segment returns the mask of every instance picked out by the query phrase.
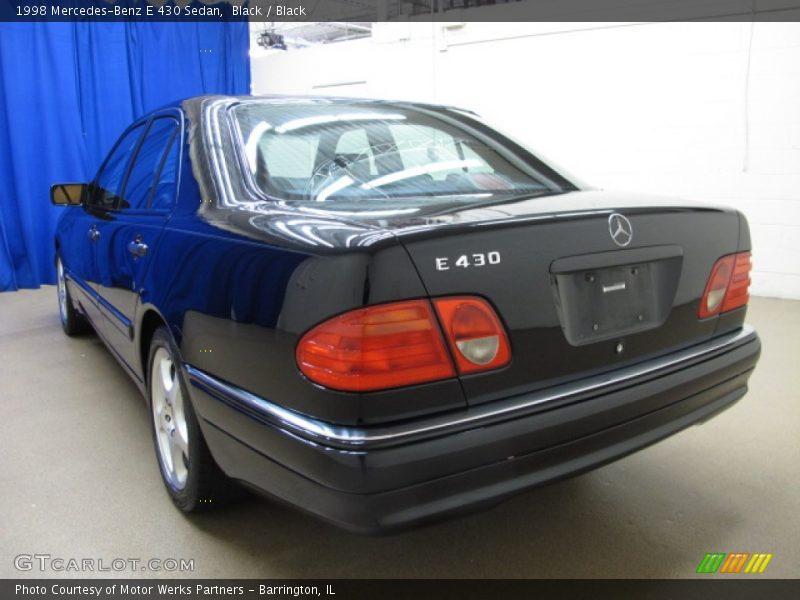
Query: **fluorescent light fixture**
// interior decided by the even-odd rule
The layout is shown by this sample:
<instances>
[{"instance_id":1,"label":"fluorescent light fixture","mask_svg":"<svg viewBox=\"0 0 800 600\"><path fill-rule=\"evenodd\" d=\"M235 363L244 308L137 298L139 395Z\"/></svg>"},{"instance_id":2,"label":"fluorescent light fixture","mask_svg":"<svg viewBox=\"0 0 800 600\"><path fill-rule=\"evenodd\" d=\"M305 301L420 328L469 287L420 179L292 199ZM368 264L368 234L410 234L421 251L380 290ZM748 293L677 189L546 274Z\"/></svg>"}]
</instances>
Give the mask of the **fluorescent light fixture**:
<instances>
[{"instance_id":1,"label":"fluorescent light fixture","mask_svg":"<svg viewBox=\"0 0 800 600\"><path fill-rule=\"evenodd\" d=\"M412 178L420 175L443 171L473 167L480 167L484 164L476 159L467 159L465 160L460 160L442 161L425 165L416 166L379 177L371 181L362 184L361 188L366 189L378 187L406 179Z\"/></svg>"},{"instance_id":2,"label":"fluorescent light fixture","mask_svg":"<svg viewBox=\"0 0 800 600\"><path fill-rule=\"evenodd\" d=\"M287 122L275 129L276 133L283 133L306 127L328 123L376 120L403 120L407 118L404 115L391 113L343 113L331 115L323 115L294 119Z\"/></svg>"},{"instance_id":3,"label":"fluorescent light fixture","mask_svg":"<svg viewBox=\"0 0 800 600\"><path fill-rule=\"evenodd\" d=\"M265 132L271 129L271 125L264 121L260 121L253 129L248 136L245 146L245 155L252 173L255 173L257 168L257 155L258 145L263 134Z\"/></svg>"},{"instance_id":4,"label":"fluorescent light fixture","mask_svg":"<svg viewBox=\"0 0 800 600\"><path fill-rule=\"evenodd\" d=\"M329 196L349 186L355 182L350 176L345 175L327 186L320 192L316 199L316 202L324 202Z\"/></svg>"}]
</instances>

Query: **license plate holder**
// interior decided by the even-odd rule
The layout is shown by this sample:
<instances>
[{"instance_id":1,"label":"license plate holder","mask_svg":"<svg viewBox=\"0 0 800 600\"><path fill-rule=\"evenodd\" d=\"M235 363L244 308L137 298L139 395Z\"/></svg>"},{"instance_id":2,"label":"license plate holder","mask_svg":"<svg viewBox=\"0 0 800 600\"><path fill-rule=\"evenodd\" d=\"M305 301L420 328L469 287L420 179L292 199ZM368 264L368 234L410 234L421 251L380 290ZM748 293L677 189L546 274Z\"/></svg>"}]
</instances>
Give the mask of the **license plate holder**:
<instances>
[{"instance_id":1,"label":"license plate holder","mask_svg":"<svg viewBox=\"0 0 800 600\"><path fill-rule=\"evenodd\" d=\"M552 274L554 295L564 333L570 344L577 346L625 336L655 328L663 324L669 314L677 287L682 261L682 256L673 256L659 260L622 265L600 266L587 262L587 268Z\"/></svg>"}]
</instances>

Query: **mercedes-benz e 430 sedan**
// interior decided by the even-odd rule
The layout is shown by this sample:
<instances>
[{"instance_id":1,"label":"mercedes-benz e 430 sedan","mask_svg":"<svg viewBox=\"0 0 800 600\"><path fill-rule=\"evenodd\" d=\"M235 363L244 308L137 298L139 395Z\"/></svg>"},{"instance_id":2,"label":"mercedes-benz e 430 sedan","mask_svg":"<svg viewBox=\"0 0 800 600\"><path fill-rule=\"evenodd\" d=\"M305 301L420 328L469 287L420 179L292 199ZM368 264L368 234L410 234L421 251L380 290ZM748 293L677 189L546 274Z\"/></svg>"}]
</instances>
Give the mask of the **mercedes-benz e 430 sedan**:
<instances>
[{"instance_id":1,"label":"mercedes-benz e 430 sedan","mask_svg":"<svg viewBox=\"0 0 800 600\"><path fill-rule=\"evenodd\" d=\"M742 397L761 350L757 334L744 323L750 277L750 240L745 217L728 208L589 189L462 109L413 103L327 98L198 97L154 112L125 130L91 183L53 185L52 202L66 204L55 237L59 307L64 330L71 335L91 325L147 397L158 464L170 497L184 512L210 506L229 494L232 480L292 503L330 521L359 530L386 529L497 501L528 488L605 464L715 415Z\"/></svg>"}]
</instances>

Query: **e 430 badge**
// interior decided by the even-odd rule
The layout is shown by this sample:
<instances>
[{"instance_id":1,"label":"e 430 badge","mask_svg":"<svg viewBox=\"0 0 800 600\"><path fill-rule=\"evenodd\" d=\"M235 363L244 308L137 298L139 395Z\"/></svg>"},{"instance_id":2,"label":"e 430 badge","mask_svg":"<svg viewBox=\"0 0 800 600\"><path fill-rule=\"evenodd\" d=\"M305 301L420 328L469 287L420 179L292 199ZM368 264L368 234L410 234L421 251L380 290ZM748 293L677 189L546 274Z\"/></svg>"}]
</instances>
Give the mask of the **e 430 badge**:
<instances>
[{"instance_id":1,"label":"e 430 badge","mask_svg":"<svg viewBox=\"0 0 800 600\"><path fill-rule=\"evenodd\" d=\"M454 268L461 268L480 267L500 264L501 260L501 256L499 251L491 251L484 253L480 253L464 254L457 257L435 257L436 271L445 271Z\"/></svg>"}]
</instances>

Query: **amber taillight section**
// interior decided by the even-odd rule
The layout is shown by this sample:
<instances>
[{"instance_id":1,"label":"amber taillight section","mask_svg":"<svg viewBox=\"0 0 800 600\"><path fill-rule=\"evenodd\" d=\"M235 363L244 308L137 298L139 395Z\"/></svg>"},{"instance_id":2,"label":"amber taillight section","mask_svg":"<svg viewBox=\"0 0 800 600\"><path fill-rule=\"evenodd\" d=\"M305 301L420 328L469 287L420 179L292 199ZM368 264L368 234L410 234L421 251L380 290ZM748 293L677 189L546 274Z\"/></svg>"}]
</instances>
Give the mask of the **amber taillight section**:
<instances>
[{"instance_id":1,"label":"amber taillight section","mask_svg":"<svg viewBox=\"0 0 800 600\"><path fill-rule=\"evenodd\" d=\"M412 300L368 307L351 311L328 320L314 327L304 335L297 346L296 361L301 371L309 380L331 389L354 392L364 392L416 384L455 377L455 370L429 300Z\"/></svg>"},{"instance_id":2,"label":"amber taillight section","mask_svg":"<svg viewBox=\"0 0 800 600\"><path fill-rule=\"evenodd\" d=\"M751 252L743 252L722 257L714 264L698 309L698 318L706 318L744 306L748 303L751 265Z\"/></svg>"},{"instance_id":3,"label":"amber taillight section","mask_svg":"<svg viewBox=\"0 0 800 600\"><path fill-rule=\"evenodd\" d=\"M468 296L464 297L438 298L433 301L451 348L459 373L467 374L496 369L507 365L511 358L510 346L503 326L494 310L488 302L478 297Z\"/></svg>"}]
</instances>

